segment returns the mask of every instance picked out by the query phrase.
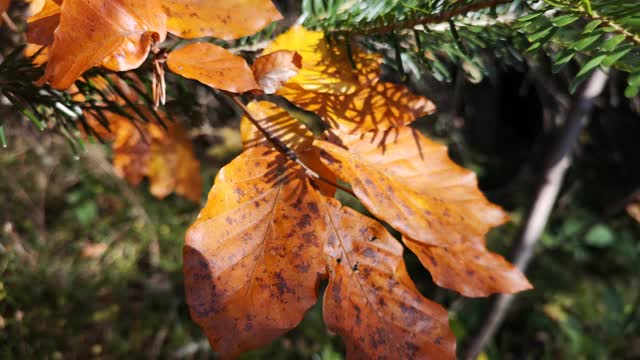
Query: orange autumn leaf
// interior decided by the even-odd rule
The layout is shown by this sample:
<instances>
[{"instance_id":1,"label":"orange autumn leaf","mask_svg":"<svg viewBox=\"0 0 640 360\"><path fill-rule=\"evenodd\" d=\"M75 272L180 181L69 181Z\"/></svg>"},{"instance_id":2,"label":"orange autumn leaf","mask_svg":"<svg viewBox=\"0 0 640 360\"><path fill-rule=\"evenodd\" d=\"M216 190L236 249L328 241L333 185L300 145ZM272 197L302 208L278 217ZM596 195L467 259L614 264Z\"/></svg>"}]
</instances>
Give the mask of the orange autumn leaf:
<instances>
[{"instance_id":1,"label":"orange autumn leaf","mask_svg":"<svg viewBox=\"0 0 640 360\"><path fill-rule=\"evenodd\" d=\"M200 175L200 164L194 156L192 143L185 130L178 124L165 119L166 129L154 122L139 124L137 128L132 124L132 120L113 114L109 118L112 132L114 156L113 163L116 173L132 184L137 186L144 177L149 177L150 192L156 197L161 199L173 192L199 203L202 190L202 181Z\"/></svg>"},{"instance_id":2,"label":"orange autumn leaf","mask_svg":"<svg viewBox=\"0 0 640 360\"><path fill-rule=\"evenodd\" d=\"M351 209L342 207L334 200L326 206L332 229L327 241L326 250L330 263L329 282L324 297L324 320L330 330L336 332L344 339L347 349L347 359L455 359L455 337L449 328L447 311L439 305L424 298L415 287L406 270L402 256L403 248L385 229L381 224Z\"/></svg>"},{"instance_id":3,"label":"orange autumn leaf","mask_svg":"<svg viewBox=\"0 0 640 360\"><path fill-rule=\"evenodd\" d=\"M61 0L47 0L32 3L33 14L29 19L28 42L41 45L52 45L50 62L41 83L49 82L56 88L67 88L85 71L96 65L102 65L112 70L121 71L137 68L146 58L152 44L163 41L168 31L185 38L205 36L215 36L225 39L231 39L251 34L282 18L269 0L232 0L214 4L204 1L154 0L149 1L115 0L107 2L96 0L66 0L63 5Z\"/></svg>"},{"instance_id":4,"label":"orange autumn leaf","mask_svg":"<svg viewBox=\"0 0 640 360\"><path fill-rule=\"evenodd\" d=\"M323 32L308 30L299 25L295 25L284 33L276 37L263 51L263 56L282 50L296 51L302 58L302 68L298 74L289 80L289 84L296 84L305 90L322 93L341 94L353 93L360 85L358 78L359 74L378 70L377 69L381 61L380 55L368 54L357 49L351 53L358 69L354 69L348 53L340 48L331 46L326 40Z\"/></svg>"},{"instance_id":5,"label":"orange autumn leaf","mask_svg":"<svg viewBox=\"0 0 640 360\"><path fill-rule=\"evenodd\" d=\"M514 293L531 289L531 285L523 274L514 266L499 255L488 251L483 244L475 245L471 244L446 246L431 246L404 236L403 241L418 257L423 265L429 270L435 283L441 287L455 290L467 297L484 297L496 293Z\"/></svg>"},{"instance_id":6,"label":"orange autumn leaf","mask_svg":"<svg viewBox=\"0 0 640 360\"><path fill-rule=\"evenodd\" d=\"M167 64L170 70L184 77L197 80L209 86L223 90L236 93L240 93L261 88L256 81L251 70L246 62L242 57L234 55L225 49L216 45L209 43L198 42L190 44L171 52L168 56Z\"/></svg>"},{"instance_id":7,"label":"orange autumn leaf","mask_svg":"<svg viewBox=\"0 0 640 360\"><path fill-rule=\"evenodd\" d=\"M269 94L275 93L278 89L292 77L296 75L302 67L300 55L295 52L283 50L280 50L269 54L258 57L251 66L254 76L264 93Z\"/></svg>"},{"instance_id":8,"label":"orange autumn leaf","mask_svg":"<svg viewBox=\"0 0 640 360\"><path fill-rule=\"evenodd\" d=\"M273 137L277 138L290 149L298 153L300 153L311 148L314 138L312 133L299 121L291 116L289 113L273 103L266 101L253 101L247 104L247 108L254 119L258 121L259 125ZM272 147L272 145L264 136L250 121L245 115L240 122L240 131L244 149L259 146Z\"/></svg>"},{"instance_id":9,"label":"orange autumn leaf","mask_svg":"<svg viewBox=\"0 0 640 360\"><path fill-rule=\"evenodd\" d=\"M441 245L467 243L486 234L491 227L504 223L508 218L500 208L488 202L477 188L475 174L456 165L448 158L445 146L432 142L410 127L404 127L385 131L376 131L357 136L338 133L345 148L327 141L317 140L314 144L326 152L323 159L334 172L351 184L357 196L370 211L406 235L433 245Z\"/></svg>"},{"instance_id":10,"label":"orange autumn leaf","mask_svg":"<svg viewBox=\"0 0 640 360\"><path fill-rule=\"evenodd\" d=\"M48 0L40 2L32 2L30 6L30 11L31 15L27 20L27 42L31 44L42 45L52 45L54 38L54 30L58 27L60 20L60 7L61 1Z\"/></svg>"},{"instance_id":11,"label":"orange autumn leaf","mask_svg":"<svg viewBox=\"0 0 640 360\"><path fill-rule=\"evenodd\" d=\"M302 109L316 113L332 128L349 133L358 134L377 129L384 130L394 127L407 125L420 117L431 114L435 111L435 105L426 98L412 94L406 87L397 84L382 82L377 79L367 84L361 84L354 93L341 95L306 91L296 84L286 85L280 88L277 93L290 101Z\"/></svg>"},{"instance_id":12,"label":"orange autumn leaf","mask_svg":"<svg viewBox=\"0 0 640 360\"><path fill-rule=\"evenodd\" d=\"M312 133L299 121L291 116L288 112L274 104L266 101L252 101L246 106L251 115L270 136L278 138L281 143L294 152L302 162L316 173L325 179L335 183L337 177L320 161L319 149L312 147L314 138ZM241 120L240 127L241 137L244 149L260 146L278 150L251 122L245 115ZM319 180L314 183L322 193L329 196L334 196L336 188Z\"/></svg>"},{"instance_id":13,"label":"orange autumn leaf","mask_svg":"<svg viewBox=\"0 0 640 360\"><path fill-rule=\"evenodd\" d=\"M270 0L232 0L218 1L196 0L161 0L163 9L169 17L168 26L169 32L182 38L216 37L225 40L230 40L254 34L273 22L283 18Z\"/></svg>"},{"instance_id":14,"label":"orange autumn leaf","mask_svg":"<svg viewBox=\"0 0 640 360\"><path fill-rule=\"evenodd\" d=\"M68 87L85 71L101 63L109 69L119 71L137 68L146 58L152 42L163 41L166 36L166 15L160 11L160 0L141 1L127 0L112 0L107 2L98 0L65 0L60 7L60 22L54 34L54 40L51 46L49 60L43 77L40 81L44 83L48 81L55 88L63 89Z\"/></svg>"},{"instance_id":15,"label":"orange autumn leaf","mask_svg":"<svg viewBox=\"0 0 640 360\"><path fill-rule=\"evenodd\" d=\"M315 145L324 150L323 160L334 173L351 184L354 192L361 202L374 214L404 234L407 244L418 256L423 265L433 271L434 279L440 285L454 289L468 296L485 296L494 292L517 292L532 287L520 272L497 255L487 252L484 246L484 235L493 227L506 222L507 216L501 209L487 201L477 187L477 180L473 173L455 164L448 158L445 146L432 142L413 129L403 127L384 131L375 131L358 136L336 132L338 139L346 149L327 141L316 141ZM467 269L477 267L471 283L446 279L449 274L447 264L467 262L458 280L468 274ZM448 251L454 253L453 258L440 261L440 257L446 257ZM480 268L491 268L494 272L481 272ZM440 267L434 263L443 263Z\"/></svg>"},{"instance_id":16,"label":"orange autumn leaf","mask_svg":"<svg viewBox=\"0 0 640 360\"><path fill-rule=\"evenodd\" d=\"M325 39L323 32L309 31L300 26L294 26L290 30L276 38L265 50L265 54L284 49L298 52L302 57L302 70L276 92L300 107L316 113L333 128L352 133L361 133L374 129L385 129L409 124L417 118L432 113L435 109L434 104L426 98L413 94L403 85L380 81L380 64L382 60L380 55L367 53L353 46L350 55L346 48L347 44L331 46Z\"/></svg>"},{"instance_id":17,"label":"orange autumn leaf","mask_svg":"<svg viewBox=\"0 0 640 360\"><path fill-rule=\"evenodd\" d=\"M188 302L192 317L204 330L213 348L224 358L231 358L242 352L267 344L299 323L308 309L316 302L318 280L325 272L322 250L325 239L320 235L325 232L322 223L313 222L318 216L322 197L308 182L303 171L279 153L264 147L255 147L247 150L220 171L204 208L187 233L184 251L184 276Z\"/></svg>"}]
</instances>

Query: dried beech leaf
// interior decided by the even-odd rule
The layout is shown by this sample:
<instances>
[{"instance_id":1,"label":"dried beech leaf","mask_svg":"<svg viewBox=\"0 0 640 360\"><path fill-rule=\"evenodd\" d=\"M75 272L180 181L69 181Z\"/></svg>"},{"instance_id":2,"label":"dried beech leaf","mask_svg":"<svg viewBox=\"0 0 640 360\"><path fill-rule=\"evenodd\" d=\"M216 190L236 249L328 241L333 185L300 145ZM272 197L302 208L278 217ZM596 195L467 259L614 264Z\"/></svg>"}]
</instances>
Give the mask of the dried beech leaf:
<instances>
[{"instance_id":1,"label":"dried beech leaf","mask_svg":"<svg viewBox=\"0 0 640 360\"><path fill-rule=\"evenodd\" d=\"M494 293L514 293L533 288L525 276L515 267L499 255L488 251L484 246L462 245L457 245L442 247L430 246L418 241L405 237L404 242L419 258L421 262L430 272L434 281L438 286L455 290L466 297L484 297Z\"/></svg>"},{"instance_id":2,"label":"dried beech leaf","mask_svg":"<svg viewBox=\"0 0 640 360\"><path fill-rule=\"evenodd\" d=\"M133 185L137 185L145 176L149 178L150 192L156 197L162 199L174 191L192 201L199 203L202 191L202 184L199 161L195 158L192 143L185 130L177 123L164 119L168 129L162 128L159 124L152 122L140 124L136 129L131 120L115 114L109 114L110 127L112 131L114 157L113 163L116 173Z\"/></svg>"},{"instance_id":3,"label":"dried beech leaf","mask_svg":"<svg viewBox=\"0 0 640 360\"><path fill-rule=\"evenodd\" d=\"M325 249L330 261L329 282L324 297L324 320L330 330L339 334L345 341L348 359L455 359L455 338L449 327L447 311L439 305L424 298L416 289L406 270L402 256L403 248L384 228L381 224L348 208L341 208L334 200L325 206L330 216L331 231Z\"/></svg>"},{"instance_id":4,"label":"dried beech leaf","mask_svg":"<svg viewBox=\"0 0 640 360\"><path fill-rule=\"evenodd\" d=\"M385 131L374 131L358 136L336 132L346 149L326 141L317 140L314 144L329 153L324 158L329 167L337 174L351 184L356 195L372 213L406 235L432 245L444 245L472 243L479 237L484 236L489 229L506 221L508 216L498 207L488 202L477 186L475 175L452 162L448 157L446 147L431 141L409 126Z\"/></svg>"},{"instance_id":5,"label":"dried beech leaf","mask_svg":"<svg viewBox=\"0 0 640 360\"><path fill-rule=\"evenodd\" d=\"M289 149L295 152L299 159L307 166L325 179L335 183L337 178L325 164L320 160L319 149L312 147L314 138L312 133L299 121L293 117L286 111L274 104L266 101L253 101L246 106L251 114L268 133L276 137ZM244 150L254 147L261 146L278 150L273 144L269 142L259 130L244 116L241 121L240 130ZM315 184L322 193L328 196L333 196L336 191L335 187L317 179Z\"/></svg>"},{"instance_id":6,"label":"dried beech leaf","mask_svg":"<svg viewBox=\"0 0 640 360\"><path fill-rule=\"evenodd\" d=\"M226 40L230 40L254 34L273 22L283 18L270 0L232 0L218 1L196 0L161 0L163 9L169 17L168 26L169 32L182 38L214 37Z\"/></svg>"},{"instance_id":7,"label":"dried beech leaf","mask_svg":"<svg viewBox=\"0 0 640 360\"><path fill-rule=\"evenodd\" d=\"M258 57L252 65L252 70L257 81L265 94L273 94L285 83L292 77L296 75L302 66L300 55L292 51L282 50Z\"/></svg>"},{"instance_id":8,"label":"dried beech leaf","mask_svg":"<svg viewBox=\"0 0 640 360\"><path fill-rule=\"evenodd\" d=\"M63 89L68 87L86 70L101 63L109 69L119 71L137 68L146 58L152 42L163 41L166 35L166 16L161 12L160 0L139 1L131 0L111 0L107 2L99 0L65 0L61 6L60 22L54 34L54 40L50 50L50 57L43 78L39 80L43 83L48 81L55 88Z\"/></svg>"},{"instance_id":9,"label":"dried beech leaf","mask_svg":"<svg viewBox=\"0 0 640 360\"><path fill-rule=\"evenodd\" d=\"M313 135L301 122L294 118L286 111L273 103L266 101L252 101L247 106L250 113L258 122L263 129L267 131L270 135L277 138L290 149L296 152L301 152L311 148L314 139ZM240 129L244 149L257 146L273 147L272 145L256 127L251 122L245 115L241 120Z\"/></svg>"},{"instance_id":10,"label":"dried beech leaf","mask_svg":"<svg viewBox=\"0 0 640 360\"><path fill-rule=\"evenodd\" d=\"M52 45L54 38L54 30L58 27L60 20L60 3L53 0L48 0L41 2L32 2L30 8L32 14L27 21L28 29L26 34L28 43L40 45Z\"/></svg>"},{"instance_id":11,"label":"dried beech leaf","mask_svg":"<svg viewBox=\"0 0 640 360\"><path fill-rule=\"evenodd\" d=\"M341 95L326 93L310 92L305 90L296 84L285 85L279 89L277 93L303 109L316 113L333 128L349 133L358 134L377 129L382 130L406 125L423 116L431 114L435 111L435 105L428 99L411 93L404 85L389 83L376 80L367 83L360 84L356 91L350 94Z\"/></svg>"},{"instance_id":12,"label":"dried beech leaf","mask_svg":"<svg viewBox=\"0 0 640 360\"><path fill-rule=\"evenodd\" d=\"M307 30L299 26L294 26L287 32L279 36L265 49L264 53L270 53L278 50L287 49L298 52L302 57L302 70L276 92L302 108L316 113L333 128L352 133L361 133L374 129L385 129L409 124L417 118L431 113L436 110L434 104L426 98L413 94L403 85L380 81L380 71L381 55L369 54L353 46L350 53L346 48L347 44L329 45L321 32Z\"/></svg>"},{"instance_id":13,"label":"dried beech leaf","mask_svg":"<svg viewBox=\"0 0 640 360\"><path fill-rule=\"evenodd\" d=\"M297 75L289 80L289 84L297 84L305 90L339 94L352 93L359 86L357 72L354 71L347 52L331 47L325 39L323 32L308 30L299 25L295 25L286 32L275 38L263 51L263 55L282 50L296 51L302 58L302 68ZM376 69L379 64L379 56L359 52L353 56L365 57L367 66Z\"/></svg>"},{"instance_id":14,"label":"dried beech leaf","mask_svg":"<svg viewBox=\"0 0 640 360\"><path fill-rule=\"evenodd\" d=\"M231 358L242 352L267 344L299 323L308 309L316 302L318 281L326 272L322 251L325 239L321 235L326 231L322 222L317 222L322 197L308 182L303 171L279 153L263 147L255 147L247 150L219 172L206 204L196 221L187 232L184 254L184 276L188 302L192 317L206 333L213 348L224 358Z\"/></svg>"},{"instance_id":15,"label":"dried beech leaf","mask_svg":"<svg viewBox=\"0 0 640 360\"><path fill-rule=\"evenodd\" d=\"M235 93L240 93L261 88L256 82L253 73L246 62L242 57L234 55L225 49L216 45L209 43L198 42L190 44L171 52L168 57L167 63L170 70L184 77L197 80L211 87Z\"/></svg>"},{"instance_id":16,"label":"dried beech leaf","mask_svg":"<svg viewBox=\"0 0 640 360\"><path fill-rule=\"evenodd\" d=\"M32 58L31 60L34 65L39 66L44 64L48 61L49 51L48 46L43 49L43 45L30 44L26 44L23 52L24 56L28 58Z\"/></svg>"},{"instance_id":17,"label":"dried beech leaf","mask_svg":"<svg viewBox=\"0 0 640 360\"><path fill-rule=\"evenodd\" d=\"M326 141L317 141L313 143L326 152L321 157L332 171L351 184L354 192L363 204L374 214L410 238L407 244L419 257L423 265L429 269L434 268L430 255L434 253L439 255L446 251L455 252L456 257L446 261L457 262L461 257L480 268L492 267L494 274L481 273L490 280L492 276L497 279L491 287L480 281L465 283L447 280L446 276L455 276L446 272L433 271L437 283L471 296L484 296L494 292L513 292L531 288L529 284L519 271L499 257L486 251L483 236L493 227L505 222L508 218L500 208L490 203L478 189L475 174L455 164L448 158L446 147L429 140L408 126L384 131L374 131L358 136L336 132L338 139L346 149ZM445 248L434 250L430 246Z\"/></svg>"}]
</instances>

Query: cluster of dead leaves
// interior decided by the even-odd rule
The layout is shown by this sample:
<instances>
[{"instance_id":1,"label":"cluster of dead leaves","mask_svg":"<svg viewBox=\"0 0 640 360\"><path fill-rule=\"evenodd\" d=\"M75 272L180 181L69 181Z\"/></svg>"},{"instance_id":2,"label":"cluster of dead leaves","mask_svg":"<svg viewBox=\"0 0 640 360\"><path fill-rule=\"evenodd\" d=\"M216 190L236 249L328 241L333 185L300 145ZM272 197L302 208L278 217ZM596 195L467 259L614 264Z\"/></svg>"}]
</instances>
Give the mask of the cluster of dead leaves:
<instances>
[{"instance_id":1,"label":"cluster of dead leaves","mask_svg":"<svg viewBox=\"0 0 640 360\"><path fill-rule=\"evenodd\" d=\"M151 193L161 199L174 192L196 202L200 202L202 191L202 180L200 174L200 163L195 157L192 142L187 132L178 122L170 121L167 115L159 110L153 114L144 104L139 95L125 81L115 76L110 76L109 81L99 77L90 79L93 85L102 89L103 94L109 97L111 101L121 105L127 114L103 111L101 115L91 110L86 110L85 115L91 131L105 141L111 142L113 150L113 164L116 174L134 185L140 184L144 177L148 178ZM133 78L140 89L142 84L139 79ZM106 121L108 128L103 125ZM136 110L129 107L136 106ZM100 116L105 118L100 121Z\"/></svg>"},{"instance_id":2,"label":"cluster of dead leaves","mask_svg":"<svg viewBox=\"0 0 640 360\"><path fill-rule=\"evenodd\" d=\"M268 102L253 102L248 105L250 117L265 131L295 152L305 165L327 182L313 179L306 169L293 163L245 117L241 126L245 152L220 171L204 208L188 232L184 253L185 283L192 316L206 332L213 347L226 358L268 343L297 325L317 299L318 281L328 278L329 282L324 297L324 318L329 329L344 337L350 358L412 358L455 359L455 340L449 328L446 310L421 296L407 275L402 258L402 247L378 222L341 205L333 197L336 188L326 185L339 179L351 185L354 194L370 212L402 233L404 244L414 252L439 285L472 297L521 291L532 287L521 273L500 256L485 249L485 233L506 221L508 216L479 192L475 175L449 160L446 147L430 141L407 124L435 109L431 102L410 92L405 86L380 81L379 57L353 48L351 61L346 50L328 46L322 34L295 27L278 38L265 50L266 54L286 48L302 55L302 70L276 92L298 106L317 113L331 128L322 139L315 139L309 130L285 111Z\"/></svg>"},{"instance_id":3,"label":"cluster of dead leaves","mask_svg":"<svg viewBox=\"0 0 640 360\"><path fill-rule=\"evenodd\" d=\"M184 38L212 36L224 39L231 39L251 34L282 17L269 0L239 0L219 2L215 6L206 1L157 0L144 2L124 0L97 1L63 0L33 0L31 5L27 36L29 56L39 52L34 61L39 64L46 63L45 73L40 83L49 82L54 88L67 89L89 68L100 65L112 70L121 71L137 68L146 58L151 48L165 39L168 32ZM198 164L185 130L177 124L163 121L170 126L166 130L157 122L144 123L136 126L123 116L111 112L109 119L112 135L102 134L113 142L115 171L133 184L138 184L145 176L149 178L152 193L161 199L173 191L195 201L200 199L201 187ZM193 43L171 53L168 59L169 68L186 77L197 78L211 86L230 92L262 91L271 92L300 68L300 56L292 52L280 51L257 60L251 69L243 59L218 46L208 43ZM215 67L216 71L207 83L197 66ZM132 114L148 111L142 108Z\"/></svg>"},{"instance_id":4,"label":"cluster of dead leaves","mask_svg":"<svg viewBox=\"0 0 640 360\"><path fill-rule=\"evenodd\" d=\"M329 279L323 301L326 326L344 338L349 358L455 359L455 339L449 327L446 309L420 295L407 273L402 257L403 246L377 221L341 205L334 197L339 180L349 184L354 194L371 213L401 233L404 244L416 254L438 285L475 297L497 293L512 293L532 287L523 275L500 256L485 249L485 233L506 221L508 216L479 192L475 175L449 160L446 147L431 141L408 125L417 118L435 111L430 100L411 93L405 86L380 80L380 57L353 47L330 46L322 34L296 26L273 41L251 68L243 59L211 43L192 43L168 54L167 65L173 72L230 93L263 92L281 95L299 107L317 113L330 129L319 139L285 111L268 102L250 102L241 130L245 151L218 173L206 204L185 237L184 270L187 299L193 319L204 329L213 348L225 359L268 343L297 325L317 299L320 280ZM40 12L30 19L29 39L36 44L50 47L44 81L62 89L72 84L86 69L98 64L117 71L138 67L153 46L164 40L168 33L187 38L211 36L227 39L249 34L280 18L269 0L240 0L216 2L177 0L132 1L128 0L47 0ZM149 155L172 144L183 150L190 147L153 126L135 133L122 122L114 130L116 165L133 183L145 176L167 180L165 163L180 162L181 156ZM193 170L188 167L172 172L185 177ZM175 180L175 191L186 193ZM181 133L171 127L168 133Z\"/></svg>"}]
</instances>

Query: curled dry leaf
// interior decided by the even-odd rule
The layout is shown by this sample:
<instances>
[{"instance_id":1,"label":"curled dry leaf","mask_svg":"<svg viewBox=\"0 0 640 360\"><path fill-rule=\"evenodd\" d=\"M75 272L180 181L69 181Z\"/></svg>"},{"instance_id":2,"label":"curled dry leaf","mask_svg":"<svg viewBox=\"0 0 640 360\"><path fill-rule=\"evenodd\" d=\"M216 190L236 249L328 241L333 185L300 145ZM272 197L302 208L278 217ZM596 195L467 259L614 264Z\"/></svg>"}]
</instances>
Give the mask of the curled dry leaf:
<instances>
[{"instance_id":1,"label":"curled dry leaf","mask_svg":"<svg viewBox=\"0 0 640 360\"><path fill-rule=\"evenodd\" d=\"M270 0L231 0L219 1L197 0L161 0L163 9L169 17L168 26L169 32L182 38L195 38L211 36L225 40L230 40L253 34L275 21L283 19L281 15Z\"/></svg>"},{"instance_id":2,"label":"curled dry leaf","mask_svg":"<svg viewBox=\"0 0 640 360\"><path fill-rule=\"evenodd\" d=\"M223 90L236 93L240 93L252 90L257 90L261 88L256 81L251 70L246 62L242 57L234 55L225 49L216 45L209 43L198 42L190 44L171 52L168 56L167 63L170 70L184 77L197 80L209 86Z\"/></svg>"},{"instance_id":3,"label":"curled dry leaf","mask_svg":"<svg viewBox=\"0 0 640 360\"><path fill-rule=\"evenodd\" d=\"M449 328L447 311L439 305L424 298L415 287L406 270L402 256L403 248L384 228L381 224L348 208L340 208L339 203L334 200L325 205L331 226L326 246L326 250L330 263L329 282L324 297L324 319L329 329L343 337L347 348L347 358L355 359L455 359L455 337Z\"/></svg>"},{"instance_id":4,"label":"curled dry leaf","mask_svg":"<svg viewBox=\"0 0 640 360\"><path fill-rule=\"evenodd\" d=\"M31 15L27 21L28 28L26 34L28 43L38 45L52 45L54 38L54 30L58 27L60 20L60 7L61 1L46 0L44 1L35 1L31 3L29 11Z\"/></svg>"},{"instance_id":5,"label":"curled dry leaf","mask_svg":"<svg viewBox=\"0 0 640 360\"><path fill-rule=\"evenodd\" d=\"M169 31L182 37L217 36L226 40L252 34L282 17L269 0L235 0L212 3L204 0L153 0L145 1L123 0L64 0L37 0L32 3L32 16L28 20L29 26L27 36L29 43L41 45L51 45L51 56L41 83L50 82L53 87L61 89L67 88L86 70L100 64L112 70L121 71L137 68L146 58L152 44L162 42Z\"/></svg>"},{"instance_id":6,"label":"curled dry leaf","mask_svg":"<svg viewBox=\"0 0 640 360\"><path fill-rule=\"evenodd\" d=\"M409 124L418 118L435 112L435 105L426 98L412 94L405 86L376 80L370 83L361 85L354 93L341 95L324 93L309 92L294 84L283 86L277 93L303 109L316 113L332 128L349 133L358 134L377 129L382 130Z\"/></svg>"},{"instance_id":7,"label":"curled dry leaf","mask_svg":"<svg viewBox=\"0 0 640 360\"><path fill-rule=\"evenodd\" d=\"M137 68L146 58L152 42L163 41L166 35L166 15L161 12L159 0L142 1L128 0L112 0L107 2L100 0L65 0L60 7L60 22L54 34L54 40L51 46L49 60L41 83L50 82L53 87L62 89L67 88L85 71L101 63L112 70L120 71Z\"/></svg>"},{"instance_id":8,"label":"curled dry leaf","mask_svg":"<svg viewBox=\"0 0 640 360\"><path fill-rule=\"evenodd\" d=\"M265 94L274 94L281 86L298 73L302 66L301 62L303 58L297 53L292 51L281 50L258 57L251 67L254 74L255 78Z\"/></svg>"},{"instance_id":9,"label":"curled dry leaf","mask_svg":"<svg viewBox=\"0 0 640 360\"><path fill-rule=\"evenodd\" d=\"M508 218L500 208L490 203L478 189L475 174L457 165L448 158L446 147L429 140L408 126L384 131L373 131L359 136L336 132L338 140L344 147L325 141L318 140L314 144L323 150L322 159L333 172L352 185L354 193L371 212L411 239L407 244L419 257L423 265L430 269L434 268L434 278L437 283L459 291L468 296L484 296L494 292L513 292L531 288L522 274L500 257L485 251L484 235L493 227L505 222ZM438 271L438 256L448 256L447 252L456 253L452 259L445 259L444 265L455 263L462 259L468 261L461 275L467 275L466 269L475 267L493 269L491 273L476 271L470 283L448 281L445 277L451 274L446 271ZM447 248L435 250L431 247Z\"/></svg>"},{"instance_id":10,"label":"curled dry leaf","mask_svg":"<svg viewBox=\"0 0 640 360\"><path fill-rule=\"evenodd\" d=\"M265 50L266 54L283 49L294 50L302 55L302 70L276 92L302 108L316 113L333 128L352 133L361 133L374 129L385 129L409 124L417 118L431 113L436 110L434 104L426 98L413 94L403 85L380 81L380 68L381 56L367 53L353 46L350 53L343 45L332 46L327 43L322 32L311 31L295 25L290 30L276 38Z\"/></svg>"},{"instance_id":11,"label":"curled dry leaf","mask_svg":"<svg viewBox=\"0 0 640 360\"><path fill-rule=\"evenodd\" d=\"M302 319L306 311L316 302L318 281L326 272L322 253L325 229L323 223L314 221L319 215L322 197L308 182L302 169L290 162L281 154L265 147L255 147L247 150L219 172L206 204L195 223L188 230L184 251L184 273L187 299L193 319L203 328L213 348L224 358L230 358L242 352L268 343L297 325Z\"/></svg>"}]
</instances>

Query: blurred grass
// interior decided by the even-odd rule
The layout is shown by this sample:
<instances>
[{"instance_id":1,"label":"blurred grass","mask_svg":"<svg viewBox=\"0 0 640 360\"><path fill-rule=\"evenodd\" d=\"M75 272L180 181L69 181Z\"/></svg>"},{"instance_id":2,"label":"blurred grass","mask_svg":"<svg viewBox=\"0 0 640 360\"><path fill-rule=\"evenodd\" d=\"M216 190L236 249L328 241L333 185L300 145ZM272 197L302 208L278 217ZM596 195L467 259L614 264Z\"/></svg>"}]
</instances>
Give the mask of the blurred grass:
<instances>
[{"instance_id":1,"label":"blurred grass","mask_svg":"<svg viewBox=\"0 0 640 360\"><path fill-rule=\"evenodd\" d=\"M0 231L0 359L147 358L207 358L214 357L201 331L190 319L183 292L181 252L185 230L198 214L198 206L173 195L162 201L148 195L146 183L133 189L112 173L108 159L108 148L98 144L89 145L89 152L78 161L74 159L67 144L55 137L34 133L28 128L19 127L8 131L9 148L0 150ZM320 308L316 307L308 314L300 328L267 348L248 354L244 358L294 359L298 358L333 359L341 358L334 349L333 338L323 327ZM239 143L226 141L209 151L215 154L215 163L203 163L206 188L213 182L214 172L238 152Z\"/></svg>"}]
</instances>

